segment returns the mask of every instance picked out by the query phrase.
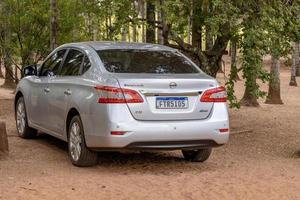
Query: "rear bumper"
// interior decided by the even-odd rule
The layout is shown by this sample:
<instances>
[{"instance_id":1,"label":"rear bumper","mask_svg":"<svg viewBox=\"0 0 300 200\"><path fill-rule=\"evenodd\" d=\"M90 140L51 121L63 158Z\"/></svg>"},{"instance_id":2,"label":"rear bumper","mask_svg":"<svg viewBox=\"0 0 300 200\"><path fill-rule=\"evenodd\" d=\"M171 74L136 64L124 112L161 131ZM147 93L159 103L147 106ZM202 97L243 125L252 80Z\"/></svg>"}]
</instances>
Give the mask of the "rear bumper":
<instances>
[{"instance_id":1,"label":"rear bumper","mask_svg":"<svg viewBox=\"0 0 300 200\"><path fill-rule=\"evenodd\" d=\"M117 149L145 149L162 150L185 149L199 149L219 146L225 144L229 138L229 132L221 133L218 129L229 128L228 112L227 111L226 104L222 103L216 103L210 115L207 119L203 120L167 121L139 121L127 116L125 120L118 117L111 119L105 128L101 127L97 127L99 123L93 124L93 128L85 132L86 143L88 147L96 150ZM111 135L109 131L127 131L126 135ZM100 133L95 130L102 130Z\"/></svg>"},{"instance_id":2,"label":"rear bumper","mask_svg":"<svg viewBox=\"0 0 300 200\"><path fill-rule=\"evenodd\" d=\"M134 142L122 148L112 148L114 147L106 148L93 148L93 150L98 151L105 151L120 150L124 149L129 150L161 150L159 151L166 150L179 150L177 149L183 150L202 149L216 147L223 145L224 144L219 144L212 140L189 140L187 141L160 141L140 142Z\"/></svg>"}]
</instances>

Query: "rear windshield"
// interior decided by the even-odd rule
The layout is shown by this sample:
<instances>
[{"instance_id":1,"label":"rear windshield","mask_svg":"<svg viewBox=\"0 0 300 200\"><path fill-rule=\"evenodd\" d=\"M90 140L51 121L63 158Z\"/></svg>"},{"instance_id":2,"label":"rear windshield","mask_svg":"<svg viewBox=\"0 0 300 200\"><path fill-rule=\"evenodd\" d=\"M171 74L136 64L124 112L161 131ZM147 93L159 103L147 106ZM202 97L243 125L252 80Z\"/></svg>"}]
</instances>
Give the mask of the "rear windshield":
<instances>
[{"instance_id":1,"label":"rear windshield","mask_svg":"<svg viewBox=\"0 0 300 200\"><path fill-rule=\"evenodd\" d=\"M97 51L107 71L114 73L143 73L166 74L177 74L198 73L200 72L197 68L192 65L189 61L179 54L175 52L167 51L140 50L131 49L112 49L108 50L101 50Z\"/></svg>"}]
</instances>

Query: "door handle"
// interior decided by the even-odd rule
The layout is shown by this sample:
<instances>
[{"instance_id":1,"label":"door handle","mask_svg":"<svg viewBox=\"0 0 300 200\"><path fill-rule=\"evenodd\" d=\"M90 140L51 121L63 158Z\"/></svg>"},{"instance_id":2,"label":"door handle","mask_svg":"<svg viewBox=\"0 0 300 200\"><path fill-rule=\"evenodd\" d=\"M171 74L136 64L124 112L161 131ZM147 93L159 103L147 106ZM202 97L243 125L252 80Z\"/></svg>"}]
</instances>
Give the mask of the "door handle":
<instances>
[{"instance_id":1,"label":"door handle","mask_svg":"<svg viewBox=\"0 0 300 200\"><path fill-rule=\"evenodd\" d=\"M50 92L50 88L49 87L45 87L47 88L44 88L44 92L49 93Z\"/></svg>"},{"instance_id":2,"label":"door handle","mask_svg":"<svg viewBox=\"0 0 300 200\"><path fill-rule=\"evenodd\" d=\"M68 89L64 91L64 94L67 95L71 95L72 93L70 89Z\"/></svg>"}]
</instances>

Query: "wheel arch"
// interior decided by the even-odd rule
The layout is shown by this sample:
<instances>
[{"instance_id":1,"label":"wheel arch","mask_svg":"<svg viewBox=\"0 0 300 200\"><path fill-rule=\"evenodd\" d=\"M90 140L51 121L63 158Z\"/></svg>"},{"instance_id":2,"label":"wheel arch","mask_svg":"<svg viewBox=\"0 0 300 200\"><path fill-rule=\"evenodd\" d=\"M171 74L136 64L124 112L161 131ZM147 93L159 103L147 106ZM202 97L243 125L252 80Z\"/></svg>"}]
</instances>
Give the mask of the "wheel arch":
<instances>
[{"instance_id":1,"label":"wheel arch","mask_svg":"<svg viewBox=\"0 0 300 200\"><path fill-rule=\"evenodd\" d=\"M68 139L68 132L69 126L71 121L74 116L79 115L80 117L80 114L78 110L79 109L77 109L74 107L73 107L69 109L66 120L65 127L65 132Z\"/></svg>"},{"instance_id":2,"label":"wheel arch","mask_svg":"<svg viewBox=\"0 0 300 200\"><path fill-rule=\"evenodd\" d=\"M16 103L17 105L18 100L20 97L24 97L23 93L21 91L17 91L16 96L15 94L14 104L14 108L16 108Z\"/></svg>"}]
</instances>

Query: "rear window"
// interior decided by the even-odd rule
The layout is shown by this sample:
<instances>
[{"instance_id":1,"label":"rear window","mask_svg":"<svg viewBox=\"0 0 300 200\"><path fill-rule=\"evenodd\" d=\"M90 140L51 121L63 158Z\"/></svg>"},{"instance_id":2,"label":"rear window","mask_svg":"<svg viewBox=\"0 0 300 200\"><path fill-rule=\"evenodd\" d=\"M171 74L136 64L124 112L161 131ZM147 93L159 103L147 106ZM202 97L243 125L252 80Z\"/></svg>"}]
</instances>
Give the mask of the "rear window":
<instances>
[{"instance_id":1,"label":"rear window","mask_svg":"<svg viewBox=\"0 0 300 200\"><path fill-rule=\"evenodd\" d=\"M105 67L107 71L114 73L142 73L165 74L178 74L197 73L201 72L197 68L192 65L189 61L179 54L175 52L167 51L160 51L142 50L113 49L109 50L101 50L97 51L97 52Z\"/></svg>"}]
</instances>

